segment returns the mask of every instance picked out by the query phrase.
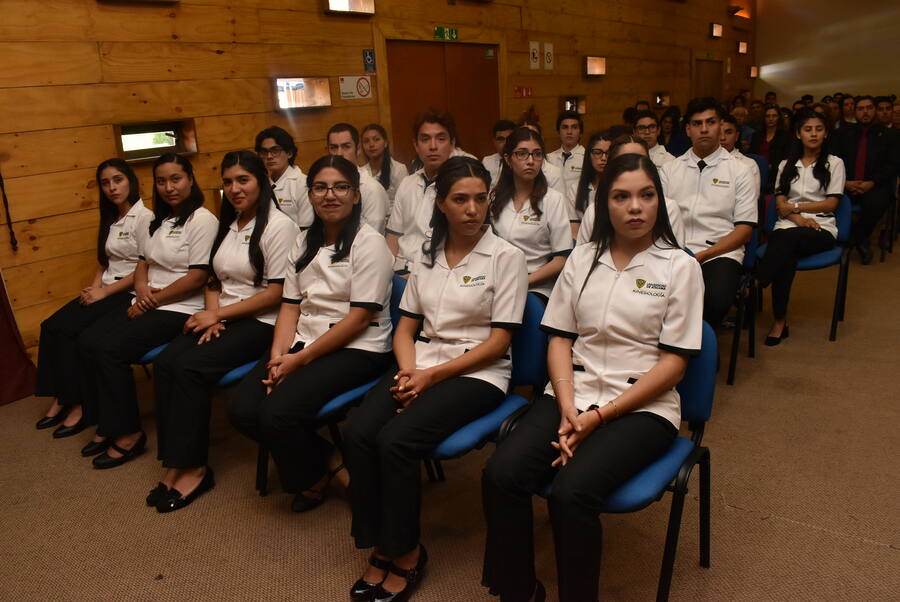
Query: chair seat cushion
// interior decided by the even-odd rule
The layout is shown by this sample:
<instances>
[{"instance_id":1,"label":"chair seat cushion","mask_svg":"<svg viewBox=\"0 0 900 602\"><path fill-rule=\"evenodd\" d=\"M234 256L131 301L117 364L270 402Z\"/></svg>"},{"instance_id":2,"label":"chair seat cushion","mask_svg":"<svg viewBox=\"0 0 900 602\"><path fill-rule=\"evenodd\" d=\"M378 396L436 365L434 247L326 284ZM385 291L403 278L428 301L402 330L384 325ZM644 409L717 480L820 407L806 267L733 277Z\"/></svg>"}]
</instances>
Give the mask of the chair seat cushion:
<instances>
[{"instance_id":1,"label":"chair seat cushion","mask_svg":"<svg viewBox=\"0 0 900 602\"><path fill-rule=\"evenodd\" d=\"M631 478L608 497L601 513L618 513L631 512L646 506L658 498L660 494L676 477L682 465L694 448L694 444L690 439L683 437L677 437L666 453Z\"/></svg>"},{"instance_id":2,"label":"chair seat cushion","mask_svg":"<svg viewBox=\"0 0 900 602\"><path fill-rule=\"evenodd\" d=\"M507 396L499 406L487 414L461 428L444 440L432 453L431 458L439 460L457 457L473 449L490 436L498 431L504 420L514 412L528 403L526 399L518 395L513 394Z\"/></svg>"},{"instance_id":3,"label":"chair seat cushion","mask_svg":"<svg viewBox=\"0 0 900 602\"><path fill-rule=\"evenodd\" d=\"M322 407L317 414L317 418L321 420L326 418L334 413L342 410L352 403L362 397L373 387L379 382L380 378L350 390L333 398Z\"/></svg>"},{"instance_id":4,"label":"chair seat cushion","mask_svg":"<svg viewBox=\"0 0 900 602\"><path fill-rule=\"evenodd\" d=\"M159 346L152 349L146 353L139 359L137 363L142 365L152 363L161 352L166 348L167 344L164 344Z\"/></svg>"},{"instance_id":5,"label":"chair seat cushion","mask_svg":"<svg viewBox=\"0 0 900 602\"><path fill-rule=\"evenodd\" d=\"M228 372L221 378L217 384L221 387L229 386L243 379L257 363L256 360L237 367Z\"/></svg>"}]
</instances>

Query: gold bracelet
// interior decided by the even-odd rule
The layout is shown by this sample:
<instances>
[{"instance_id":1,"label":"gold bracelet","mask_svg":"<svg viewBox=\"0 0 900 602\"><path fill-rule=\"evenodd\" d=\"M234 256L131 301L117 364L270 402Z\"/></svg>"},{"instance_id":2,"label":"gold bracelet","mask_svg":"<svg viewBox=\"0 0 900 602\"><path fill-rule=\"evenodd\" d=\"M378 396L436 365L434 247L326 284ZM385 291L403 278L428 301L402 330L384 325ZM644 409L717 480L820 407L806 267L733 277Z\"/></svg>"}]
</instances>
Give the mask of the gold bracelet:
<instances>
[{"instance_id":1,"label":"gold bracelet","mask_svg":"<svg viewBox=\"0 0 900 602\"><path fill-rule=\"evenodd\" d=\"M553 382L554 385L560 382L567 382L571 384L572 384L572 380L564 378L560 378Z\"/></svg>"}]
</instances>

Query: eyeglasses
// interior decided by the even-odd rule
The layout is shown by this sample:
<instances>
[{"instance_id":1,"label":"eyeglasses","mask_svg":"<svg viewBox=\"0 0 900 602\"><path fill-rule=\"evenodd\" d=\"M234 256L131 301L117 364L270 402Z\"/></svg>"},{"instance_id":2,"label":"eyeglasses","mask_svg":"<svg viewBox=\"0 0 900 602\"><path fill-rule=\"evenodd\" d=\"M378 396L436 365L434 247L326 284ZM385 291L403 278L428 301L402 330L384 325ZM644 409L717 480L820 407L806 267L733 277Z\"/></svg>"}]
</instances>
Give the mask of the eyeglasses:
<instances>
[{"instance_id":1,"label":"eyeglasses","mask_svg":"<svg viewBox=\"0 0 900 602\"><path fill-rule=\"evenodd\" d=\"M609 152L602 149L597 148L591 150L590 153L593 157L600 158L604 157L609 155Z\"/></svg>"},{"instance_id":2,"label":"eyeglasses","mask_svg":"<svg viewBox=\"0 0 900 602\"><path fill-rule=\"evenodd\" d=\"M262 158L269 156L277 156L285 152L285 149L279 146L275 146L268 148L260 148L257 152L258 156Z\"/></svg>"},{"instance_id":3,"label":"eyeglasses","mask_svg":"<svg viewBox=\"0 0 900 602\"><path fill-rule=\"evenodd\" d=\"M649 125L639 125L635 127L635 131L642 133L647 133L657 131L658 127L658 124L651 124Z\"/></svg>"},{"instance_id":4,"label":"eyeglasses","mask_svg":"<svg viewBox=\"0 0 900 602\"><path fill-rule=\"evenodd\" d=\"M531 157L536 161L541 161L545 155L541 149L536 149L530 152L525 149L519 149L512 152L512 154L517 160L524 161Z\"/></svg>"},{"instance_id":5,"label":"eyeglasses","mask_svg":"<svg viewBox=\"0 0 900 602\"><path fill-rule=\"evenodd\" d=\"M341 199L346 198L354 188L351 184L344 182L339 182L332 186L328 186L322 183L315 183L310 189L310 195L319 198L324 198L327 194L329 190L332 191L335 197Z\"/></svg>"}]
</instances>

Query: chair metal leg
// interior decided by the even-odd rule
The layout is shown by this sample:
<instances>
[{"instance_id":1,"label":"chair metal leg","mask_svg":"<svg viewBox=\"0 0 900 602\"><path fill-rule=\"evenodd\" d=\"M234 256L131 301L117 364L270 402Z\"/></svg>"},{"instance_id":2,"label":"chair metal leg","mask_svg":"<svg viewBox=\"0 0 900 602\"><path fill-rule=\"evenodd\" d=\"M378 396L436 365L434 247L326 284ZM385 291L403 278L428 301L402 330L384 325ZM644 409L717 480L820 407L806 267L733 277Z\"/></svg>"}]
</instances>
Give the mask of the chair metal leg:
<instances>
[{"instance_id":1,"label":"chair metal leg","mask_svg":"<svg viewBox=\"0 0 900 602\"><path fill-rule=\"evenodd\" d=\"M757 286L751 282L750 289L750 294L747 300L747 305L746 309L748 317L748 357L755 358L756 351L756 341L755 337L756 321L756 310L754 301L756 294Z\"/></svg>"},{"instance_id":2,"label":"chair metal leg","mask_svg":"<svg viewBox=\"0 0 900 602\"><path fill-rule=\"evenodd\" d=\"M443 482L446 480L442 464L440 460L432 460L433 464L438 481Z\"/></svg>"},{"instance_id":3,"label":"chair metal leg","mask_svg":"<svg viewBox=\"0 0 900 602\"><path fill-rule=\"evenodd\" d=\"M843 322L846 308L846 301L849 278L849 258L849 249L846 253L846 258L842 257L841 269L843 270L843 278L841 292L841 302L839 316L839 320Z\"/></svg>"},{"instance_id":4,"label":"chair metal leg","mask_svg":"<svg viewBox=\"0 0 900 602\"><path fill-rule=\"evenodd\" d=\"M837 285L836 289L833 313L829 337L829 341L836 341L836 335L838 322L842 319L843 311L843 306L845 302L847 277L849 262L847 259L847 253L842 253Z\"/></svg>"},{"instance_id":5,"label":"chair metal leg","mask_svg":"<svg viewBox=\"0 0 900 602\"><path fill-rule=\"evenodd\" d=\"M146 364L142 364L141 366L145 374L148 379L152 379L152 376Z\"/></svg>"},{"instance_id":6,"label":"chair metal leg","mask_svg":"<svg viewBox=\"0 0 900 602\"><path fill-rule=\"evenodd\" d=\"M438 480L433 467L431 460L426 458L424 461L424 466L429 483L430 482L434 483Z\"/></svg>"},{"instance_id":7,"label":"chair metal leg","mask_svg":"<svg viewBox=\"0 0 900 602\"><path fill-rule=\"evenodd\" d=\"M701 457L699 462L700 470L700 514L699 518L700 532L700 565L705 568L710 568L711 498L711 482L710 453L708 449L704 448L704 453Z\"/></svg>"},{"instance_id":8,"label":"chair metal leg","mask_svg":"<svg viewBox=\"0 0 900 602\"><path fill-rule=\"evenodd\" d=\"M667 602L671 583L684 503L685 489L677 486L673 494L663 558L657 593L657 602Z\"/></svg>"},{"instance_id":9,"label":"chair metal leg","mask_svg":"<svg viewBox=\"0 0 900 602\"><path fill-rule=\"evenodd\" d=\"M262 444L259 444L256 474L256 488L259 493L259 495L263 497L267 495L267 483L269 459L269 452L268 447Z\"/></svg>"},{"instance_id":10,"label":"chair metal leg","mask_svg":"<svg viewBox=\"0 0 900 602\"><path fill-rule=\"evenodd\" d=\"M337 448L343 450L343 443L341 434L339 428L335 422L329 422L327 426L333 443Z\"/></svg>"},{"instance_id":11,"label":"chair metal leg","mask_svg":"<svg viewBox=\"0 0 900 602\"><path fill-rule=\"evenodd\" d=\"M739 350L741 333L743 327L744 313L744 299L742 298L738 301L733 334L733 338L730 353L728 372L726 381L728 385L733 385L735 376L737 359Z\"/></svg>"}]
</instances>

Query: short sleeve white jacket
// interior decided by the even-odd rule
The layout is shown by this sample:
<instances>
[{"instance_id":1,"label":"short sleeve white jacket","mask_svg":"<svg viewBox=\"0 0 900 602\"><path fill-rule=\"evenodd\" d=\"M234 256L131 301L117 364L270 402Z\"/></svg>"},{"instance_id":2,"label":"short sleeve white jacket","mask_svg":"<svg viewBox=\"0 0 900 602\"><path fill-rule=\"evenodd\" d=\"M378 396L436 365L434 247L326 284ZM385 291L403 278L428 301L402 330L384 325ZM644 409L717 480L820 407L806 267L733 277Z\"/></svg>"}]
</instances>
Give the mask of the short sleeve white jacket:
<instances>
[{"instance_id":1,"label":"short sleeve white jacket","mask_svg":"<svg viewBox=\"0 0 900 602\"><path fill-rule=\"evenodd\" d=\"M499 153L494 153L483 158L482 163L488 171L491 177L491 189L495 186L499 178L502 164L501 161L501 157Z\"/></svg>"},{"instance_id":2,"label":"short sleeve white jacket","mask_svg":"<svg viewBox=\"0 0 900 602\"><path fill-rule=\"evenodd\" d=\"M676 158L668 152L662 144L657 144L648 150L650 161L659 169Z\"/></svg>"},{"instance_id":3,"label":"short sleeve white jacket","mask_svg":"<svg viewBox=\"0 0 900 602\"><path fill-rule=\"evenodd\" d=\"M435 197L435 187L433 182L427 182L423 170L421 169L403 179L398 188L393 208L386 228L387 232L398 236L399 251L393 268L398 271L410 269L422 252L422 245L431 235L431 219L433 214Z\"/></svg>"},{"instance_id":4,"label":"short sleeve white jacket","mask_svg":"<svg viewBox=\"0 0 900 602\"><path fill-rule=\"evenodd\" d=\"M685 231L681 211L677 202L676 202L667 195L665 201L670 224L677 243L683 247L685 244ZM579 229L576 241L577 246L583 244L589 241L592 235L596 213L596 208L594 196L592 191L591 200L588 204L582 219Z\"/></svg>"},{"instance_id":5,"label":"short sleeve white jacket","mask_svg":"<svg viewBox=\"0 0 900 602\"><path fill-rule=\"evenodd\" d=\"M142 232L145 239L149 225L154 216L153 212L144 206L143 201L139 200L134 203L125 216L110 225L104 248L108 261L108 265L102 274L101 279L102 286L108 286L116 281L131 275L134 271L138 258L138 233Z\"/></svg>"},{"instance_id":6,"label":"short sleeve white jacket","mask_svg":"<svg viewBox=\"0 0 900 602\"><path fill-rule=\"evenodd\" d=\"M340 261L331 261L335 251L334 246L321 247L311 262L298 273L295 268L297 260L305 253L307 230L300 233L290 253L284 287L283 302L300 304L300 317L297 323L294 343L300 342L309 345L346 317L352 307L361 307L373 310L375 314L368 327L346 346L350 348L385 354L391 350L390 336L392 327L389 308L393 273L392 266L393 258L383 236L363 222L356 234L348 256Z\"/></svg>"},{"instance_id":7,"label":"short sleeve white jacket","mask_svg":"<svg viewBox=\"0 0 900 602\"><path fill-rule=\"evenodd\" d=\"M823 187L813 173L814 165L807 167L803 166L802 160L798 160L796 164L798 175L791 183L787 202L820 202L829 197L842 197L846 178L845 167L842 159L833 155L828 155L826 166L830 174L830 180L827 188ZM814 219L822 229L837 237L837 227L834 213L818 213L814 214L803 212L802 217ZM774 230L798 227L793 221L780 217L776 222ZM782 161L779 166L776 187L780 181L787 161Z\"/></svg>"},{"instance_id":8,"label":"short sleeve white jacket","mask_svg":"<svg viewBox=\"0 0 900 602\"><path fill-rule=\"evenodd\" d=\"M557 256L566 256L572 249L571 229L564 205L564 201L557 191L549 189L539 204L542 213L539 217L532 209L530 202L525 202L520 211L516 211L512 200L506 203L498 217L493 221L494 227L499 236L521 249L525 254L528 274L534 273ZM555 278L532 287L530 291L549 296L555 280Z\"/></svg>"},{"instance_id":9,"label":"short sleeve white jacket","mask_svg":"<svg viewBox=\"0 0 900 602\"><path fill-rule=\"evenodd\" d=\"M582 412L615 399L656 365L662 351L695 356L701 349L704 284L699 264L681 249L653 245L635 256L624 270L617 271L608 249L599 259L594 271L588 277L596 252L596 244L578 246L572 253L554 288L542 321L542 328L551 335L573 339L573 370L576 408ZM680 422L680 398L674 387L638 410L652 412L668 420L678 429ZM544 392L554 395L551 383Z\"/></svg>"},{"instance_id":10,"label":"short sleeve white jacket","mask_svg":"<svg viewBox=\"0 0 900 602\"><path fill-rule=\"evenodd\" d=\"M277 181L273 183L276 202L282 211L287 215L301 228L307 228L312 224L314 216L313 208L309 201L306 183L306 176L298 166L290 165Z\"/></svg>"},{"instance_id":11,"label":"short sleeve white jacket","mask_svg":"<svg viewBox=\"0 0 900 602\"><path fill-rule=\"evenodd\" d=\"M388 214L393 204L397 188L404 178L408 175L408 171L405 165L395 159L391 158L391 170L389 186L386 191L388 197L389 205ZM360 173L373 178L379 183L378 179L380 172L373 175L371 167L368 163L360 167Z\"/></svg>"},{"instance_id":12,"label":"short sleeve white jacket","mask_svg":"<svg viewBox=\"0 0 900 602\"><path fill-rule=\"evenodd\" d=\"M755 186L755 196L758 200L760 197L762 185L759 167L755 160L745 155L736 147L731 151L731 155L737 158L744 163L751 172L753 177L753 181Z\"/></svg>"},{"instance_id":13,"label":"short sleeve white jacket","mask_svg":"<svg viewBox=\"0 0 900 602\"><path fill-rule=\"evenodd\" d=\"M243 228L238 228L237 219L232 223L217 250L212 262L212 268L221 284L219 299L219 307L225 307L245 300L264 291L269 283L283 283L288 264L288 254L295 242L299 231L296 225L291 219L272 204L269 211L267 224L261 235L259 243L264 261L263 281L258 285L254 285L255 271L251 263L249 253L251 236L256 223L256 218L251 219ZM257 314L256 319L267 324L274 324L277 313L277 304Z\"/></svg>"},{"instance_id":14,"label":"short sleeve white jacket","mask_svg":"<svg viewBox=\"0 0 900 602\"><path fill-rule=\"evenodd\" d=\"M165 219L150 237L145 234L139 235L138 241L140 257L148 263L148 283L151 288L163 289L187 274L189 269L203 269L208 270L211 250L217 232L218 222L217 218L203 206L194 211L183 225L175 226L177 218ZM176 302L161 306L157 309L188 314L196 313L204 308L202 288L198 288L196 293Z\"/></svg>"},{"instance_id":15,"label":"short sleeve white jacket","mask_svg":"<svg viewBox=\"0 0 900 602\"><path fill-rule=\"evenodd\" d=\"M386 220L389 214L389 202L387 192L381 184L370 176L366 174L360 168L361 219L378 232L383 235Z\"/></svg>"},{"instance_id":16,"label":"short sleeve white jacket","mask_svg":"<svg viewBox=\"0 0 900 602\"><path fill-rule=\"evenodd\" d=\"M547 161L542 161L542 171L547 179L548 187L564 195L566 194L566 186L562 172L558 167Z\"/></svg>"},{"instance_id":17,"label":"short sleeve white jacket","mask_svg":"<svg viewBox=\"0 0 900 602\"><path fill-rule=\"evenodd\" d=\"M424 369L452 360L487 340L492 328L515 328L521 326L527 293L527 277L525 256L522 251L496 235L488 227L473 250L452 269L448 267L443 250L439 250L433 267L429 267L427 259L423 257L414 265L399 308L403 315L424 321L415 345L417 369ZM511 372L511 360L508 354L464 376L483 380L506 392Z\"/></svg>"},{"instance_id":18,"label":"short sleeve white jacket","mask_svg":"<svg viewBox=\"0 0 900 602\"><path fill-rule=\"evenodd\" d=\"M563 151L561 147L547 154L546 161L552 164L560 169L563 182L564 195L573 181L577 183L581 174L583 165L585 150L584 146L578 144L571 150L571 154L568 158L564 160Z\"/></svg>"},{"instance_id":19,"label":"short sleeve white jacket","mask_svg":"<svg viewBox=\"0 0 900 602\"><path fill-rule=\"evenodd\" d=\"M691 149L675 160L665 165L660 174L666 197L674 199L680 207L684 225L686 247L695 253L710 247L732 232L737 225L757 226L757 198L753 175L747 166L721 147L703 159L705 166L702 172L698 166L699 159ZM742 263L745 248L741 247L713 258L727 257Z\"/></svg>"}]
</instances>

